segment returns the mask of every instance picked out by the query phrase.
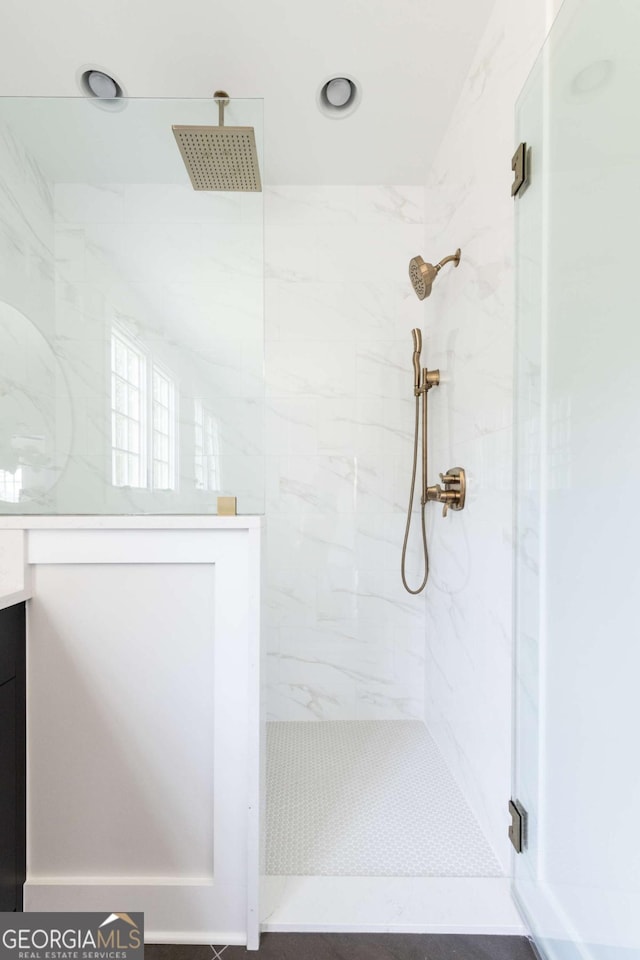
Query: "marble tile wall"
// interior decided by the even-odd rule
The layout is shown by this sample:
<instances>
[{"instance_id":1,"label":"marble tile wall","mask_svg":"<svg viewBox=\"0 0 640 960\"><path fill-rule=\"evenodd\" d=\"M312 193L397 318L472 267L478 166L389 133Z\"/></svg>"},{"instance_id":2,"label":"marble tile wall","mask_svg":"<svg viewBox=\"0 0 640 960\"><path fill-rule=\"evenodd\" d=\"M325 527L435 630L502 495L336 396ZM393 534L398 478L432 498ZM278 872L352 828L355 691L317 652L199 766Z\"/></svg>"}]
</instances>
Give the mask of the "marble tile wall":
<instances>
[{"instance_id":1,"label":"marble tile wall","mask_svg":"<svg viewBox=\"0 0 640 960\"><path fill-rule=\"evenodd\" d=\"M49 492L59 479L62 467L55 439L58 412L52 398L55 393L56 361L50 342L55 321L54 298L54 239L52 191L33 159L12 130L0 117L0 497L15 498L20 487L31 489L49 503Z\"/></svg>"},{"instance_id":2,"label":"marble tile wall","mask_svg":"<svg viewBox=\"0 0 640 960\"><path fill-rule=\"evenodd\" d=\"M55 189L57 341L70 385L78 428L66 475L68 482L60 489L58 511L120 513L215 512L218 494L236 494L240 513L264 512L264 441L262 197L258 196L195 194L189 186L157 184L57 184ZM111 486L110 339L114 324L165 369L176 385L177 489L151 490ZM196 489L194 440L197 403L214 414L217 433L216 471L221 481L214 489Z\"/></svg>"},{"instance_id":3,"label":"marble tile wall","mask_svg":"<svg viewBox=\"0 0 640 960\"><path fill-rule=\"evenodd\" d=\"M421 718L424 689L424 599L411 597L402 589L399 568L412 450L413 413L410 330L422 320L422 310L407 281L408 260L422 249L424 233L424 195L421 187L269 187L266 196L266 301L267 601L269 665L268 714L274 720ZM415 543L412 538L409 567L418 578Z\"/></svg>"},{"instance_id":4,"label":"marble tile wall","mask_svg":"<svg viewBox=\"0 0 640 960\"><path fill-rule=\"evenodd\" d=\"M427 629L425 719L507 871L509 866L506 805L511 787L512 557L512 419L514 307L513 226L514 202L510 195L510 160L515 146L514 105L546 32L544 3L519 4L498 0L434 163L425 181L426 251L437 259L461 246L463 253L460 269L441 275L425 308L425 343L430 365L441 367L442 384L432 395L431 444L433 472L460 465L468 472L469 491L466 511L443 521L435 511L431 513L432 578L427 591L426 622Z\"/></svg>"},{"instance_id":5,"label":"marble tile wall","mask_svg":"<svg viewBox=\"0 0 640 960\"><path fill-rule=\"evenodd\" d=\"M0 437L0 496L3 512L70 513L114 513L215 512L218 494L236 494L240 513L264 512L263 196L196 194L187 185L48 183L35 162L6 126L0 130L0 379L11 388L2 391L0 412L6 429ZM116 326L168 373L175 385L175 487L155 490L111 485L111 335ZM196 488L195 423L198 405L211 412L216 427L215 488ZM8 479L18 467L22 475L19 501L9 502L14 491Z\"/></svg>"}]
</instances>

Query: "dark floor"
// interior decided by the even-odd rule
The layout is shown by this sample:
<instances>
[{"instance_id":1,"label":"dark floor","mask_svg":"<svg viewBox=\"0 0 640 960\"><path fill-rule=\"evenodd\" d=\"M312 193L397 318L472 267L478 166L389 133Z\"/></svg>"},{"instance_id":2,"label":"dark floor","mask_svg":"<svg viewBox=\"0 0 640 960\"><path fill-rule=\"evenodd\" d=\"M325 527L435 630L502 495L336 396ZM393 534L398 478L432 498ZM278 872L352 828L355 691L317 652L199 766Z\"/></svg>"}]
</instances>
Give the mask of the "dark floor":
<instances>
[{"instance_id":1,"label":"dark floor","mask_svg":"<svg viewBox=\"0 0 640 960\"><path fill-rule=\"evenodd\" d=\"M414 934L272 934L263 934L259 952L247 952L244 947L150 944L145 946L145 960L235 960L257 958L268 960L534 960L534 954L527 939L518 937L426 935Z\"/></svg>"}]
</instances>

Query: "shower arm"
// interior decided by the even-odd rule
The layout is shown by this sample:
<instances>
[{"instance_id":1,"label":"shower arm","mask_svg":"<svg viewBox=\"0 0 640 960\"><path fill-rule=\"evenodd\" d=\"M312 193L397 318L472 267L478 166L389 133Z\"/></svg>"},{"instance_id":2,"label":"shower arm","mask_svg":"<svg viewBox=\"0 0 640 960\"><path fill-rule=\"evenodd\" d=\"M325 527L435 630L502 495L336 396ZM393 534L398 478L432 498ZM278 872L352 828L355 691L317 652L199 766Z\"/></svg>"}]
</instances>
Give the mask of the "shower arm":
<instances>
[{"instance_id":1,"label":"shower arm","mask_svg":"<svg viewBox=\"0 0 640 960\"><path fill-rule=\"evenodd\" d=\"M455 254L447 256L437 263L435 267L436 272L439 272L443 266L450 262L455 262L457 267L460 261L460 251L458 250Z\"/></svg>"},{"instance_id":2,"label":"shower arm","mask_svg":"<svg viewBox=\"0 0 640 960\"><path fill-rule=\"evenodd\" d=\"M218 106L218 125L222 128L224 125L224 114L225 108L229 105L230 101L228 92L219 90L214 92L214 99Z\"/></svg>"}]
</instances>

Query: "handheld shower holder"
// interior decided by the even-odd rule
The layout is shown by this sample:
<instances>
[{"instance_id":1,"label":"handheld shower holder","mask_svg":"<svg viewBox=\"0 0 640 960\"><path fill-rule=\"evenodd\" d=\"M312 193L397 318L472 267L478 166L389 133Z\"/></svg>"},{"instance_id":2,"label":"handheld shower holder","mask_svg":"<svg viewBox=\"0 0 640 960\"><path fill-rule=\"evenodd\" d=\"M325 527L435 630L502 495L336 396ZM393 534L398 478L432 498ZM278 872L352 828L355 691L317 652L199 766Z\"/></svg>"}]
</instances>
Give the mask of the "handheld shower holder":
<instances>
[{"instance_id":1,"label":"handheld shower holder","mask_svg":"<svg viewBox=\"0 0 640 960\"><path fill-rule=\"evenodd\" d=\"M426 368L422 368L421 375L420 385L414 388L414 396L418 397L428 392L431 388L440 384L440 371L437 369L430 371Z\"/></svg>"}]
</instances>

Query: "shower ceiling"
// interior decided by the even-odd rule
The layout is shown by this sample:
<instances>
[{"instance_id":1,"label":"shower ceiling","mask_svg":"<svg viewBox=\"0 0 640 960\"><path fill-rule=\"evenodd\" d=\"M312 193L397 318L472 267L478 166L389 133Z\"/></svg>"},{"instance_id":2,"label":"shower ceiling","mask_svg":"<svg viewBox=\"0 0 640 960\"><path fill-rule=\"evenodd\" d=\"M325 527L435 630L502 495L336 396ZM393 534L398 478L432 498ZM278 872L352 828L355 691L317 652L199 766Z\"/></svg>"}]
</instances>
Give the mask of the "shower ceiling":
<instances>
[{"instance_id":1,"label":"shower ceiling","mask_svg":"<svg viewBox=\"0 0 640 960\"><path fill-rule=\"evenodd\" d=\"M265 179L266 184L421 183L447 124L494 0L463 0L451 5L435 0L326 0L321 4L287 0L245 0L224 4L209 0L184 0L179 4L164 0L115 0L102 6L75 0L53 5L49 0L4 0L0 9L0 96L78 96L75 74L79 65L94 61L113 70L133 97L205 97L221 86L237 98L265 97ZM363 99L354 115L336 124L319 113L315 101L318 85L326 76L346 74L358 77Z\"/></svg>"}]
</instances>

